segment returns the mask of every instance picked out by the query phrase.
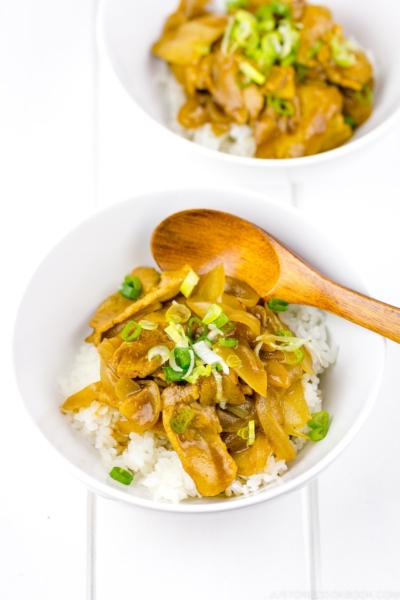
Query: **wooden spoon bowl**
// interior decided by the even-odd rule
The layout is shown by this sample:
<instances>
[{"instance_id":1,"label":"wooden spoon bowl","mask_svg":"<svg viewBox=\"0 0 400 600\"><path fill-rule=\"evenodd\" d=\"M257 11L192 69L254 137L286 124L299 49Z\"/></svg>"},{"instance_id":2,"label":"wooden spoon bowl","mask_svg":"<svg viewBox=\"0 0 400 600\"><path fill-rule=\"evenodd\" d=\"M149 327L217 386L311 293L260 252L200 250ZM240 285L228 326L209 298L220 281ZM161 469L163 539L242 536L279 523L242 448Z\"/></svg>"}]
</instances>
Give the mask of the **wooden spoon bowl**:
<instances>
[{"instance_id":1,"label":"wooden spoon bowl","mask_svg":"<svg viewBox=\"0 0 400 600\"><path fill-rule=\"evenodd\" d=\"M291 303L308 305L328 311L400 343L400 309L370 298L335 283L321 274L269 234L248 221L227 213L206 209L194 209L173 214L163 221L154 231L151 242L152 254L162 270L172 270L181 268L183 263L188 263L199 273L203 273L223 262L227 274L247 282L264 299L279 298Z\"/></svg>"}]
</instances>

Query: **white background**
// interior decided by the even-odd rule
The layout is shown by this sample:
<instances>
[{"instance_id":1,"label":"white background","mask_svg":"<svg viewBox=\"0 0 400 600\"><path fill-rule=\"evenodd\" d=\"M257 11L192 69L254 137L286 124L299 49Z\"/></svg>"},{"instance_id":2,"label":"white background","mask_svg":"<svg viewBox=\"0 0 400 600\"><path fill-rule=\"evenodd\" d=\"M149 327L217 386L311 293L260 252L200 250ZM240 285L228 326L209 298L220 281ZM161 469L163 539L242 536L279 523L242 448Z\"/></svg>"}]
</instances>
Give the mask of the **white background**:
<instances>
[{"instance_id":1,"label":"white background","mask_svg":"<svg viewBox=\"0 0 400 600\"><path fill-rule=\"evenodd\" d=\"M65 600L126 598L175 600L225 597L233 600L302 597L400 598L400 486L398 460L400 449L399 347L389 341L387 366L383 385L369 420L349 449L313 484L299 492L252 509L221 516L178 518L136 509L95 497L59 468L25 413L13 380L11 350L13 324L20 297L35 268L60 237L95 210L138 193L172 186L234 184L252 188L252 182L236 181L234 171L228 175L202 168L201 160L193 155L170 155L167 143L158 141L156 127L146 125L103 57L97 54L95 42L95 0L2 0L0 4L0 178L1 216L0 220L2 341L0 345L2 373L1 483L0 502L0 598L7 600ZM342 247L379 299L400 306L399 265L400 129L398 125L360 158L350 155L347 164L323 179L294 186L270 187L266 176L264 192L282 202L293 202Z\"/></svg>"}]
</instances>

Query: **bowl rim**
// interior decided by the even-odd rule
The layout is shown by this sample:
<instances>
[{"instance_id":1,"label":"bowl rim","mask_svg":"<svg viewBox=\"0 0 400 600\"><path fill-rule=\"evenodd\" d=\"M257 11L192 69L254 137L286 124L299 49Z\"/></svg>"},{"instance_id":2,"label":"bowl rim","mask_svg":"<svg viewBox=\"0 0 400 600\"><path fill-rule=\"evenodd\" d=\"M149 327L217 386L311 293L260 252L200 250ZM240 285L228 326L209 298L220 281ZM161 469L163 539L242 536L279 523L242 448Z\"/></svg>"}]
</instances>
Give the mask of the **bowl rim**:
<instances>
[{"instance_id":1,"label":"bowl rim","mask_svg":"<svg viewBox=\"0 0 400 600\"><path fill-rule=\"evenodd\" d=\"M20 317L29 293L30 285L56 248L63 244L70 236L86 226L100 215L123 209L124 205L151 197L184 192L189 198L192 193L201 191L207 194L220 193L234 193L256 201L275 206L284 212L294 215L315 229L320 230L309 218L296 207L284 205L263 194L236 187L224 186L212 187L200 186L193 188L171 186L162 190L143 192L103 208L96 207L92 213L77 224L54 245L50 249L35 270L20 301L14 324L12 348L14 377L21 401L32 422L55 454L60 465L92 491L108 499L118 500L143 508L178 514L206 514L229 511L251 506L265 502L299 489L314 479L330 464L335 461L354 439L364 424L374 404L380 389L386 363L387 345L386 339L380 336L381 349L377 375L357 419L346 432L340 441L319 461L311 468L290 482L282 482L268 487L268 496L258 492L249 496L237 497L227 503L223 498L208 504L190 502L170 503L134 496L104 482L97 481L74 465L48 439L31 413L25 401L19 381L17 363L17 342ZM328 235L324 235L340 255L345 256ZM364 292L371 293L360 276L360 281L364 288Z\"/></svg>"},{"instance_id":2,"label":"bowl rim","mask_svg":"<svg viewBox=\"0 0 400 600\"><path fill-rule=\"evenodd\" d=\"M251 157L242 157L211 149L191 141L181 136L166 125L149 115L141 105L137 103L125 85L116 60L106 34L106 13L110 0L100 0L96 9L96 20L95 32L96 44L100 55L109 65L119 84L143 116L150 122L156 125L160 133L175 140L181 147L183 151L194 151L210 159L217 159L229 164L260 169L265 168L277 170L288 170L292 168L308 167L321 164L330 160L339 159L379 138L396 124L400 119L400 105L385 119L371 131L357 139L353 139L338 148L314 155L287 159L262 159Z\"/></svg>"}]
</instances>

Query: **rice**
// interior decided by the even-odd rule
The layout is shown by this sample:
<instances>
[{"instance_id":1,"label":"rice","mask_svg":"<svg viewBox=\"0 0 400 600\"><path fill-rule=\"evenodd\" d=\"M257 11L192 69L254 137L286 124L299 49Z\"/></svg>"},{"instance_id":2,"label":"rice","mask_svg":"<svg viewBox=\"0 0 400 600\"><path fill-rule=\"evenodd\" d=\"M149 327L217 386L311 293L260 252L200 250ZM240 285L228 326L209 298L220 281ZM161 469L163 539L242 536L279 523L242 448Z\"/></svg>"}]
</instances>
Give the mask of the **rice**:
<instances>
[{"instance_id":1,"label":"rice","mask_svg":"<svg viewBox=\"0 0 400 600\"><path fill-rule=\"evenodd\" d=\"M249 125L242 125L232 124L228 133L223 134L219 136L215 135L210 124L208 123L196 129L191 130L182 127L177 120L177 116L181 107L186 102L186 98L183 88L175 78L168 66L164 61L158 61L156 77L156 83L160 90L160 97L164 99L164 107L166 124L172 131L185 138L209 149L243 157L254 157L256 146L253 130Z\"/></svg>"},{"instance_id":2,"label":"rice","mask_svg":"<svg viewBox=\"0 0 400 600\"><path fill-rule=\"evenodd\" d=\"M118 466L134 473L133 483L128 487L122 486L132 494L139 490L147 496L155 500L163 500L175 503L190 498L200 497L193 480L184 470L179 457L165 438L149 432L142 434L130 433L128 446L121 452L113 434L117 422L125 419L117 410L97 402L93 402L90 407L82 409L77 413L68 413L67 418L71 421L71 426L97 450L101 462L104 466L104 478L110 485L121 486L107 475L113 467ZM304 374L302 380L306 401L311 413L320 411L322 406L322 394L319 388L319 375L331 364L335 362L337 355L337 348L329 339L325 323L325 314L320 310L302 306L291 305L288 311L280 315L285 324L299 337L311 339L311 351L315 375ZM68 378L63 378L60 382L61 396L65 399L90 384L99 380L100 376L98 351L93 345L84 344L76 357L74 366ZM262 472L249 477L237 477L225 491L226 496L247 496L266 486L282 483L281 475L288 469L284 461L271 456ZM292 445L298 453L307 441L302 438L292 438Z\"/></svg>"}]
</instances>

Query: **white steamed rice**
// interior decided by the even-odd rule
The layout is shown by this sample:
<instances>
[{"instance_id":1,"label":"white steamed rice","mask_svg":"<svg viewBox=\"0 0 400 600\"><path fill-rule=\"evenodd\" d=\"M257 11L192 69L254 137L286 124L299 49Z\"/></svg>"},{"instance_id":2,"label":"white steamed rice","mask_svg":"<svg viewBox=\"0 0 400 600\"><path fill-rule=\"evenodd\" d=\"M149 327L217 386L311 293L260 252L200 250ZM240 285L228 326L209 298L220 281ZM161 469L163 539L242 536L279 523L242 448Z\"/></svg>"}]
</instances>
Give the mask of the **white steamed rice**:
<instances>
[{"instance_id":1,"label":"white steamed rice","mask_svg":"<svg viewBox=\"0 0 400 600\"><path fill-rule=\"evenodd\" d=\"M133 493L139 488L149 497L155 500L178 502L191 497L200 497L193 480L185 471L177 454L166 439L150 432L146 432L142 435L131 433L128 445L122 454L118 455L117 444L112 434L116 422L121 419L125 420L118 411L94 401L90 407L67 415L73 428L83 436L99 452L99 457L105 468L104 477L117 486L107 475L114 466L122 467L135 473L132 484L127 489ZM310 347L316 375L310 376L304 373L302 381L305 393L305 398L311 413L321 411L322 395L319 389L319 374L337 359L337 347L329 342L327 329L324 323L325 314L317 309L292 305L287 312L281 314L281 318L297 337L311 338L314 349ZM98 350L91 344L84 344L76 357L74 366L69 376L60 381L61 394L64 399L100 379ZM249 495L265 486L281 482L280 477L288 468L283 460L278 461L271 455L263 472L249 477L237 477L225 492L227 496ZM302 438L293 438L292 443L297 453L307 441Z\"/></svg>"}]
</instances>

